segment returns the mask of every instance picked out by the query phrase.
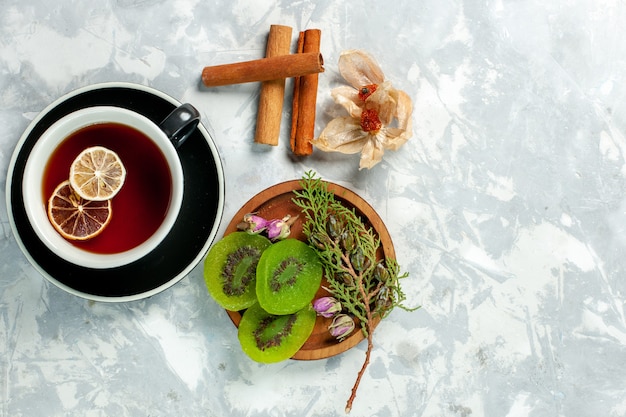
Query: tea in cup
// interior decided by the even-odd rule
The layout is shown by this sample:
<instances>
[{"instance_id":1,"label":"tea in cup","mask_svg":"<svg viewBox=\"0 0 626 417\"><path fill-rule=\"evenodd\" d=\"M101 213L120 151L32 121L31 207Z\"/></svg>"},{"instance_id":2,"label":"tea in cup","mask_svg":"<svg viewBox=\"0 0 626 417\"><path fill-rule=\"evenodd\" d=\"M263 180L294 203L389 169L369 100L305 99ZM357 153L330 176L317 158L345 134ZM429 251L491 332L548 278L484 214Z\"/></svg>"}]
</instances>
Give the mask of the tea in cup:
<instances>
[{"instance_id":1,"label":"tea in cup","mask_svg":"<svg viewBox=\"0 0 626 417\"><path fill-rule=\"evenodd\" d=\"M40 240L58 256L73 264L89 268L115 268L137 261L155 249L171 230L177 218L182 204L184 185L184 176L177 150L193 131L199 122L199 114L193 106L184 104L173 111L161 124L157 124L141 114L124 108L111 106L99 106L80 109L61 118L46 130L37 141L26 162L22 187L25 210L30 223ZM110 151L118 157L125 169L123 185L110 200L110 220L96 236L85 240L64 237L54 226L48 211L51 197L59 185L69 180L71 166L80 153L94 147L101 147Z\"/></svg>"}]
</instances>

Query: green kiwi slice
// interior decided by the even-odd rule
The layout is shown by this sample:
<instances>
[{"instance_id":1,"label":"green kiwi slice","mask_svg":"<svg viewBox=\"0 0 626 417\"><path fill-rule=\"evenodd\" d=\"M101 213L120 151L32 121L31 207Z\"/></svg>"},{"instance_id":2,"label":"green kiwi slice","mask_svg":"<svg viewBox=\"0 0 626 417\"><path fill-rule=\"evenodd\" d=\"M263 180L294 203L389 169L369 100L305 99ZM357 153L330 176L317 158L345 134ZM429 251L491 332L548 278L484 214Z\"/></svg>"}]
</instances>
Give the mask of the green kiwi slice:
<instances>
[{"instance_id":1,"label":"green kiwi slice","mask_svg":"<svg viewBox=\"0 0 626 417\"><path fill-rule=\"evenodd\" d=\"M235 232L226 236L213 245L206 257L204 265L204 277L209 292L218 304L227 310L238 311L247 308L256 303L256 270L257 264L264 250L270 246L271 242L263 236L241 232Z\"/></svg>"},{"instance_id":2,"label":"green kiwi slice","mask_svg":"<svg viewBox=\"0 0 626 417\"><path fill-rule=\"evenodd\" d=\"M299 311L289 315L273 315L265 311L257 302L245 311L239 324L238 337L243 351L253 360L263 363L274 363L290 358L302 347L311 334L315 325L316 314L310 304Z\"/></svg>"},{"instance_id":3,"label":"green kiwi slice","mask_svg":"<svg viewBox=\"0 0 626 417\"><path fill-rule=\"evenodd\" d=\"M294 239L286 239L273 244L264 251L257 266L256 279L256 291L258 300L262 308L269 313L278 315L291 314L303 308L310 303L320 286L323 272L323 268L317 253L304 242Z\"/></svg>"}]
</instances>

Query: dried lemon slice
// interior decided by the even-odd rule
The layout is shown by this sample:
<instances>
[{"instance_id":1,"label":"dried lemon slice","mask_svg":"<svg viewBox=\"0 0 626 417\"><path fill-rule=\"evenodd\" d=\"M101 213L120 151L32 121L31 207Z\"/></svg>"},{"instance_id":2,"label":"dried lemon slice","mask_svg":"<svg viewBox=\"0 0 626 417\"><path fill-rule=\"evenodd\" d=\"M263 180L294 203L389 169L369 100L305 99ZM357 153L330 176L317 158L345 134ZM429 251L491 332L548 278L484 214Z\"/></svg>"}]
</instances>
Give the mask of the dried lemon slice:
<instances>
[{"instance_id":1,"label":"dried lemon slice","mask_svg":"<svg viewBox=\"0 0 626 417\"><path fill-rule=\"evenodd\" d=\"M70 175L69 180L72 187L80 197L86 200L97 201L102 201L110 199L120 190L124 182L126 175L126 171L119 156L113 151L101 146L94 146L86 149L79 154L70 167Z\"/></svg>"},{"instance_id":2,"label":"dried lemon slice","mask_svg":"<svg viewBox=\"0 0 626 417\"><path fill-rule=\"evenodd\" d=\"M55 229L64 237L71 240L86 240L94 237L101 233L107 225L111 219L111 200L99 201L93 201L85 200L79 196L71 186L69 181L65 181L58 185L49 200L48 205L48 217Z\"/></svg>"}]
</instances>

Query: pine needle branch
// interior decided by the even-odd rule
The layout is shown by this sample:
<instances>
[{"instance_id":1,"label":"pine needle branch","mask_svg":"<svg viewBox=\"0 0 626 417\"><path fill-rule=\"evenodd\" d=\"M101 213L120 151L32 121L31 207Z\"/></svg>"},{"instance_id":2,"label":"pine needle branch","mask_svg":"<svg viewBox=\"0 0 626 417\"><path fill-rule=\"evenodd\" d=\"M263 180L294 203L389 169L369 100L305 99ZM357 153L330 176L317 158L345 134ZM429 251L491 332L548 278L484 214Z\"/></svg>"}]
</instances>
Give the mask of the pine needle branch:
<instances>
[{"instance_id":1,"label":"pine needle branch","mask_svg":"<svg viewBox=\"0 0 626 417\"><path fill-rule=\"evenodd\" d=\"M369 363L373 345L374 318L384 318L396 307L411 311L418 308L409 308L403 305L406 298L400 286L400 280L407 277L408 273L400 274L398 263L392 259L378 260L376 255L380 244L380 239L372 228L366 226L361 218L351 209L343 205L328 188L328 184L317 177L312 171L307 171L300 182L302 189L294 191L295 195L294 202L301 210L305 217L303 232L307 238L310 246L316 249L324 266L329 290L341 303L347 311L360 321L361 330L368 344L364 363L358 374L346 406L346 412L350 411L362 378Z\"/></svg>"}]
</instances>

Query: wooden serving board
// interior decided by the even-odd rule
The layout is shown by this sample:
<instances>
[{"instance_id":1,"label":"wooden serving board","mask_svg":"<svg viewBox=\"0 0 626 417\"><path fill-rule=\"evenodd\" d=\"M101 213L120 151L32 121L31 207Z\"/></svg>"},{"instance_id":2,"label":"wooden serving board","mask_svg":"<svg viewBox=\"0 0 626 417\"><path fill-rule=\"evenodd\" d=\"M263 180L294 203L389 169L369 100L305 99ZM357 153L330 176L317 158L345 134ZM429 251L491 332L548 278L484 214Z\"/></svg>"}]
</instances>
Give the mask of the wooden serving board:
<instances>
[{"instance_id":1,"label":"wooden serving board","mask_svg":"<svg viewBox=\"0 0 626 417\"><path fill-rule=\"evenodd\" d=\"M302 225L305 220L299 209L292 200L295 196L293 191L301 189L300 180L292 180L275 185L261 192L250 199L235 215L225 230L224 236L237 231L237 226L242 220L245 214L254 213L266 219L282 218L287 215L300 216L291 227L291 233L289 237L307 241L302 231ZM364 339L361 329L357 326L351 335L340 342L328 333L328 327L333 319L318 316L312 334L299 351L291 359L306 360L313 360L327 358L341 353L355 346ZM327 182L329 191L333 192L338 200L342 202L346 207L355 209L356 214L362 218L366 225L371 227L379 237L381 244L377 255L379 259L389 258L395 260L395 251L390 235L381 218L369 204L355 193L339 185ZM234 325L238 326L243 312L226 310ZM315 298L330 295L324 288L324 280ZM378 325L379 319L373 325Z\"/></svg>"}]
</instances>

